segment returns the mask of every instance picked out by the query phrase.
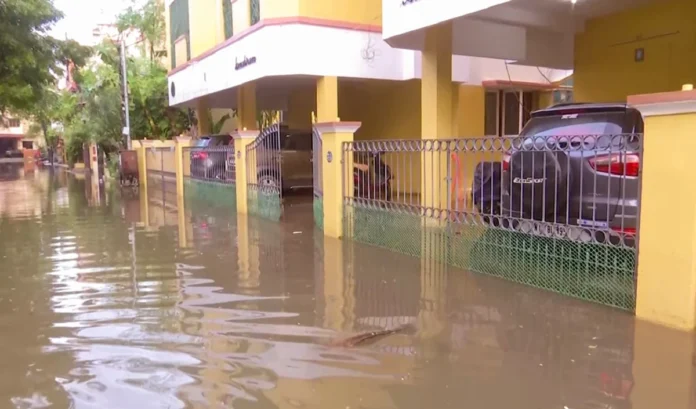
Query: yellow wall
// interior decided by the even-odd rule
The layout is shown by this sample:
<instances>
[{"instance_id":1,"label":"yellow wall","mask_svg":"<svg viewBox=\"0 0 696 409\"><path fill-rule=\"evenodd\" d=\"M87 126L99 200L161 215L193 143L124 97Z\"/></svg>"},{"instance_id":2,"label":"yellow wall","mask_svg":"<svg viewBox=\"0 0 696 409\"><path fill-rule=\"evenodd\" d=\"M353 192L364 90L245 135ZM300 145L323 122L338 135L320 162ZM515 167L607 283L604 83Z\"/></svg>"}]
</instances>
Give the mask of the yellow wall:
<instances>
[{"instance_id":1,"label":"yellow wall","mask_svg":"<svg viewBox=\"0 0 696 409\"><path fill-rule=\"evenodd\" d=\"M297 129L311 129L312 125L311 118L311 113L316 111L316 88L312 85L299 88L292 91L289 97L288 110L287 115L284 120L290 128Z\"/></svg>"},{"instance_id":2,"label":"yellow wall","mask_svg":"<svg viewBox=\"0 0 696 409\"><path fill-rule=\"evenodd\" d=\"M336 0L332 1L322 0L300 0L300 15L308 17L336 20L362 24L381 25L382 6L381 1L375 0Z\"/></svg>"},{"instance_id":3,"label":"yellow wall","mask_svg":"<svg viewBox=\"0 0 696 409\"><path fill-rule=\"evenodd\" d=\"M218 0L191 0L189 3L189 17L191 44L191 58L194 58L218 44L224 40L224 30L222 24L222 3ZM239 0L235 4L243 1Z\"/></svg>"},{"instance_id":4,"label":"yellow wall","mask_svg":"<svg viewBox=\"0 0 696 409\"><path fill-rule=\"evenodd\" d=\"M261 19L295 16L299 15L300 0L261 0L260 4L261 8ZM238 0L243 1L245 0Z\"/></svg>"},{"instance_id":5,"label":"yellow wall","mask_svg":"<svg viewBox=\"0 0 696 409\"><path fill-rule=\"evenodd\" d=\"M696 3L692 0L661 0L642 7L626 11L616 15L595 19L588 22L585 32L576 36L574 87L576 101L624 102L629 95L675 90L680 89L682 84L696 82L696 25L693 17L696 13ZM643 62L634 62L634 51L638 48L645 48L645 58ZM640 37L645 40L634 41Z\"/></svg>"}]
</instances>

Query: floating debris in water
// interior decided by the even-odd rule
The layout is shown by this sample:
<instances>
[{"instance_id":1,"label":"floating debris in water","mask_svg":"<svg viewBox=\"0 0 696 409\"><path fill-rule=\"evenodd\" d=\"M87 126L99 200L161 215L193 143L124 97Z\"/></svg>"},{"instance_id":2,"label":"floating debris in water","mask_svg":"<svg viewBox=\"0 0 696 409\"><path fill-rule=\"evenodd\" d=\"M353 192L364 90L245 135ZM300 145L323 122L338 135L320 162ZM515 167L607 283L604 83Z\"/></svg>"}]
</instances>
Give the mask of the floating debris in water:
<instances>
[{"instance_id":1,"label":"floating debris in water","mask_svg":"<svg viewBox=\"0 0 696 409\"><path fill-rule=\"evenodd\" d=\"M417 328L412 324L407 324L391 329L374 331L358 334L347 338L336 340L330 343L330 346L343 347L355 347L369 345L373 344L380 340L392 335L407 332L415 332Z\"/></svg>"}]
</instances>

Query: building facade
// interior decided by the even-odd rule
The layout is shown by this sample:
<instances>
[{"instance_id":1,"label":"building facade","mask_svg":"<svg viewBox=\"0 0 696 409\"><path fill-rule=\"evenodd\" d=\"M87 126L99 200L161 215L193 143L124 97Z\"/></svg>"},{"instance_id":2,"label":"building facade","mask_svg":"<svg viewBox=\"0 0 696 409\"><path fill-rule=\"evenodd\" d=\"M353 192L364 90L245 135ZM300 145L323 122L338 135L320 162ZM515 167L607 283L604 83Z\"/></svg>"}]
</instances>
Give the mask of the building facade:
<instances>
[{"instance_id":1,"label":"building facade","mask_svg":"<svg viewBox=\"0 0 696 409\"><path fill-rule=\"evenodd\" d=\"M170 0L166 2L167 44L170 62L169 89L170 105L198 109L200 133L210 132L211 126L203 112L213 110L213 121L246 101L250 110L278 110L284 112L284 120L290 127L311 128L312 112L320 120L362 121L357 139L420 138L423 133L421 115L421 98L430 87L421 81L426 70L422 50L388 43L383 25L389 21L389 6L378 1L367 0L326 2L315 0ZM450 137L513 134L519 132L529 110L547 106L563 87L560 83L572 74L571 67L558 64L523 65L492 54L473 57L455 54L447 71L451 86L448 91L453 128L448 131ZM329 91L336 99L326 108L321 106L321 88L318 81L323 78L337 78ZM257 129L255 114L249 114L246 124L240 116L224 129L231 132L235 127Z\"/></svg>"}]
</instances>

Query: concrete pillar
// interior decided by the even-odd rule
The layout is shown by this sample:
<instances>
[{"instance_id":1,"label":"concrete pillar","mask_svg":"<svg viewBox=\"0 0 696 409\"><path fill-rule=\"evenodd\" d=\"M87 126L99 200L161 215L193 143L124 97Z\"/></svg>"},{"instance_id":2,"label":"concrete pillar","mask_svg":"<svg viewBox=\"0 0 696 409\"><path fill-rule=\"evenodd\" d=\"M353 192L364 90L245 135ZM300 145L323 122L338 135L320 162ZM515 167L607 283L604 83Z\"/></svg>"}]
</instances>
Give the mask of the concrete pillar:
<instances>
[{"instance_id":1,"label":"concrete pillar","mask_svg":"<svg viewBox=\"0 0 696 409\"><path fill-rule=\"evenodd\" d=\"M207 103L203 98L197 101L195 110L198 123L197 124L197 132L198 136L207 135L212 134L212 124L210 123L209 108Z\"/></svg>"},{"instance_id":2,"label":"concrete pillar","mask_svg":"<svg viewBox=\"0 0 696 409\"><path fill-rule=\"evenodd\" d=\"M324 270L323 288L324 304L324 327L339 331L351 331L354 325L355 317L355 278L352 271L353 260L345 261L344 242L331 237L325 236L323 246Z\"/></svg>"},{"instance_id":3,"label":"concrete pillar","mask_svg":"<svg viewBox=\"0 0 696 409\"><path fill-rule=\"evenodd\" d=\"M243 130L245 129L254 130L258 128L257 117L256 86L254 82L242 85L238 88L237 95L237 113L239 129Z\"/></svg>"},{"instance_id":4,"label":"concrete pillar","mask_svg":"<svg viewBox=\"0 0 696 409\"><path fill-rule=\"evenodd\" d=\"M353 163L353 154L343 155L343 143L353 141L354 133L362 126L360 122L322 122L315 124L315 128L321 133L322 141L322 154L323 192L324 232L328 237L340 238L344 236L343 225L344 214L343 197L344 190L352 195L353 189L353 179L352 175Z\"/></svg>"},{"instance_id":5,"label":"concrete pillar","mask_svg":"<svg viewBox=\"0 0 696 409\"><path fill-rule=\"evenodd\" d=\"M176 137L175 156L176 187L177 195L178 236L179 248L185 248L188 246L186 229L187 225L186 221L184 177L186 176L185 168L190 161L185 160L184 155L189 155L189 152L184 148L191 146L191 137Z\"/></svg>"},{"instance_id":6,"label":"concrete pillar","mask_svg":"<svg viewBox=\"0 0 696 409\"><path fill-rule=\"evenodd\" d=\"M633 96L628 98L628 103L639 108L645 118L645 128L641 169L642 179L636 303L636 316L641 319L682 330L693 331L696 327L696 240L696 185L684 180L693 165L693 155L696 149L696 91Z\"/></svg>"},{"instance_id":7,"label":"concrete pillar","mask_svg":"<svg viewBox=\"0 0 696 409\"><path fill-rule=\"evenodd\" d=\"M330 122L338 120L338 81L337 77L322 77L317 80L316 98L317 102L317 109L316 122Z\"/></svg>"},{"instance_id":8,"label":"concrete pillar","mask_svg":"<svg viewBox=\"0 0 696 409\"><path fill-rule=\"evenodd\" d=\"M432 140L452 138L454 98L452 80L452 25L448 22L428 28L425 34L424 48L422 54L421 109L422 139ZM448 175L447 156L446 152L438 152L435 144L426 144L426 152L422 153L421 205L427 208L443 209L448 207L447 200L448 183L446 179Z\"/></svg>"},{"instance_id":9,"label":"concrete pillar","mask_svg":"<svg viewBox=\"0 0 696 409\"><path fill-rule=\"evenodd\" d=\"M135 144L136 140L132 143L133 149L136 149L138 154L139 180L139 184L142 189L147 189L148 181L147 153L147 149L152 146L152 141L141 140L139 146Z\"/></svg>"},{"instance_id":10,"label":"concrete pillar","mask_svg":"<svg viewBox=\"0 0 696 409\"><path fill-rule=\"evenodd\" d=\"M244 214L248 213L248 206L247 199L248 197L247 186L250 181L250 177L255 179L256 174L247 175L247 169L255 169L255 164L248 163L248 159L246 153L247 146L254 141L259 134L259 130L244 130L233 133L235 152L235 169L236 179L235 183L236 189L237 212Z\"/></svg>"},{"instance_id":11,"label":"concrete pillar","mask_svg":"<svg viewBox=\"0 0 696 409\"><path fill-rule=\"evenodd\" d=\"M637 321L634 332L634 343L632 372L633 376L632 380L621 379L614 381L616 389L630 392L630 398L633 409L649 409L658 407L671 408L694 408L694 400L693 387L696 376L696 368L694 361L696 343L692 333L662 328L646 322Z\"/></svg>"}]
</instances>

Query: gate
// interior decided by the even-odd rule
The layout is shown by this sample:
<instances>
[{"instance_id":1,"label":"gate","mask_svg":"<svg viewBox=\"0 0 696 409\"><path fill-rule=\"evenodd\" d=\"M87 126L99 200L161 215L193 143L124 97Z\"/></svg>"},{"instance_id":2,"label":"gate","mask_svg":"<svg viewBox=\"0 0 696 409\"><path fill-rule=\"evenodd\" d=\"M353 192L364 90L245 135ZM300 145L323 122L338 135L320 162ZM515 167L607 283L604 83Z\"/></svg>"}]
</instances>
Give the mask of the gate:
<instances>
[{"instance_id":1,"label":"gate","mask_svg":"<svg viewBox=\"0 0 696 409\"><path fill-rule=\"evenodd\" d=\"M322 155L323 143L321 134L314 126L312 136L312 148L313 152L312 156L313 168L313 209L315 225L323 230L323 178Z\"/></svg>"},{"instance_id":2,"label":"gate","mask_svg":"<svg viewBox=\"0 0 696 409\"><path fill-rule=\"evenodd\" d=\"M275 123L262 130L258 137L246 147L246 159L248 206L249 213L276 221L280 220L282 209L282 167L281 144L281 130L280 123Z\"/></svg>"}]
</instances>

